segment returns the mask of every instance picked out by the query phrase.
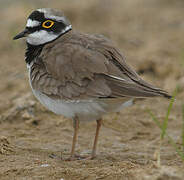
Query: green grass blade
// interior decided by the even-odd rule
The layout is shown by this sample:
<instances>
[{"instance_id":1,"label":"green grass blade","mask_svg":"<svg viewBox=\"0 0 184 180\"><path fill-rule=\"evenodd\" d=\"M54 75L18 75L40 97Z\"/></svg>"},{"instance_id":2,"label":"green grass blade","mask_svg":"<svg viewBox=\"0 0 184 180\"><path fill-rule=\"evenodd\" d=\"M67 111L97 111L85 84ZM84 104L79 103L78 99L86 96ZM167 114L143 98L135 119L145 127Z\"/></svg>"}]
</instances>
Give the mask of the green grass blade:
<instances>
[{"instance_id":1,"label":"green grass blade","mask_svg":"<svg viewBox=\"0 0 184 180\"><path fill-rule=\"evenodd\" d=\"M165 134L169 140L169 142L175 149L175 150L182 159L184 162L184 155L177 146L173 139L168 135L166 131L165 130ZM147 110L150 115L151 116L153 120L160 129L162 130L162 126L160 122L159 122L157 118L151 111L152 110Z\"/></svg>"},{"instance_id":2,"label":"green grass blade","mask_svg":"<svg viewBox=\"0 0 184 180\"><path fill-rule=\"evenodd\" d=\"M164 137L166 133L166 128L167 130L169 116L171 112L171 108L172 109L175 98L177 92L177 88L174 92L169 104L167 112L163 123L162 128L161 139L164 139Z\"/></svg>"},{"instance_id":3,"label":"green grass blade","mask_svg":"<svg viewBox=\"0 0 184 180\"><path fill-rule=\"evenodd\" d=\"M182 159L184 162L184 154L177 146L173 139L166 133L167 138L169 139L169 143L175 148L175 150Z\"/></svg>"},{"instance_id":4,"label":"green grass blade","mask_svg":"<svg viewBox=\"0 0 184 180\"><path fill-rule=\"evenodd\" d=\"M182 127L182 141L183 151L184 149L184 103L182 106L182 122L183 120Z\"/></svg>"},{"instance_id":5,"label":"green grass blade","mask_svg":"<svg viewBox=\"0 0 184 180\"><path fill-rule=\"evenodd\" d=\"M147 109L148 114L149 113L153 120L160 129L162 129L162 127L159 122L157 118L152 112L151 110Z\"/></svg>"},{"instance_id":6,"label":"green grass blade","mask_svg":"<svg viewBox=\"0 0 184 180\"><path fill-rule=\"evenodd\" d=\"M171 108L172 109L175 98L178 91L177 87L176 90L174 92L168 107L168 109L165 117L163 123L160 123L158 119L151 111L152 110L147 110L150 115L151 116L153 120L156 124L161 130L162 131L161 134L161 140L163 140L165 136L169 139L169 143L175 148L175 150L182 159L184 162L184 154L178 147L172 138L167 134L166 129L167 129L169 116L171 112ZM182 118L183 122L182 129L182 145L184 150L184 105L183 103L182 110Z\"/></svg>"}]
</instances>

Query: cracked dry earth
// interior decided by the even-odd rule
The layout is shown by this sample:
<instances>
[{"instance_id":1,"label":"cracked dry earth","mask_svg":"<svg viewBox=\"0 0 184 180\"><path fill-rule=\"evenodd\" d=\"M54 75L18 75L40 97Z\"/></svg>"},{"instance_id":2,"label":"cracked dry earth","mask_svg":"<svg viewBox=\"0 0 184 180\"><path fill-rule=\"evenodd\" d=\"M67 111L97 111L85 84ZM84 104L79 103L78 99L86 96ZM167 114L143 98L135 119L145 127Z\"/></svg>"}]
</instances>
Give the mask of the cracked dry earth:
<instances>
[{"instance_id":1,"label":"cracked dry earth","mask_svg":"<svg viewBox=\"0 0 184 180\"><path fill-rule=\"evenodd\" d=\"M172 93L176 87L180 87L169 119L168 128L168 133L180 148L182 143L181 137L182 125L182 107L184 95L184 52L183 45L184 23L183 19L184 11L184 0L179 0L175 1L169 0L136 0L132 1L126 0L123 1L119 0L91 0L87 1L83 0L70 2L66 0L61 1L35 0L28 2L22 0L0 1L1 30L1 38L0 51L1 55L0 78L0 179L10 180L14 179L23 180L40 180L44 179L65 180L81 180L110 179L118 180L122 179L129 180L180 180L184 179L183 162L169 142L166 137L161 148L161 167L156 167L156 160L154 155L159 146L160 133L159 129L146 111L147 109L151 109L156 115L161 122L164 118L170 101L158 98L135 101L133 106L127 108L118 113L113 113L103 117L103 125L100 133L97 158L93 160L85 160L68 162L60 160L69 156L71 146L73 130L71 120L65 118L61 116L57 116L45 109L33 96L29 87L26 66L24 62L24 56L25 42L12 42L12 37L24 27L25 21L25 17L34 9L41 7L49 7L62 9L69 18L75 28L83 32L92 33L101 33L112 39L127 57L127 62L146 80ZM95 122L80 123L79 137L76 152L84 156L90 154L96 126Z\"/></svg>"}]
</instances>

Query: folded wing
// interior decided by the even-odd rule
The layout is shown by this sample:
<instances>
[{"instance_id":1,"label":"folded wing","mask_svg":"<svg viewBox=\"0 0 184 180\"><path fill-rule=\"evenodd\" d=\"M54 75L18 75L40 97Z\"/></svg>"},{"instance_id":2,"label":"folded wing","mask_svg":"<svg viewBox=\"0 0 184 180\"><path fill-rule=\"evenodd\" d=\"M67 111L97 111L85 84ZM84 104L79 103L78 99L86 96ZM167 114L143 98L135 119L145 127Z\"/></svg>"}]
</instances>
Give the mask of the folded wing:
<instances>
[{"instance_id":1,"label":"folded wing","mask_svg":"<svg viewBox=\"0 0 184 180\"><path fill-rule=\"evenodd\" d=\"M35 71L40 71L41 68L32 68L32 75L36 76L38 77L31 77L38 80L33 82L33 88L34 88L49 96L54 98L71 99L82 99L107 98L138 97L146 97L161 96L170 98L167 92L164 91L149 84L140 78L136 72L134 71L126 64L125 59L121 53L114 47L110 41L102 36L81 37L80 41L77 39L79 35L75 38L75 34L74 37L67 40L63 43L59 39L54 45L52 44L47 45L42 52L39 61L42 62L42 76L40 72L36 73Z\"/></svg>"}]
</instances>

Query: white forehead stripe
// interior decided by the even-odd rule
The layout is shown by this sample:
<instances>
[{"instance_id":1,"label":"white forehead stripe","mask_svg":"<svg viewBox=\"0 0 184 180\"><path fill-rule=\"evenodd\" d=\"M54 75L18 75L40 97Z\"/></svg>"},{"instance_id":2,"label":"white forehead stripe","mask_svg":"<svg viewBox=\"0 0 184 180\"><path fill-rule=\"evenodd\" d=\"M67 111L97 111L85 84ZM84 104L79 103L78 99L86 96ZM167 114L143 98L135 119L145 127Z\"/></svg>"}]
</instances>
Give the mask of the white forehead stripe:
<instances>
[{"instance_id":1,"label":"white forehead stripe","mask_svg":"<svg viewBox=\"0 0 184 180\"><path fill-rule=\"evenodd\" d=\"M35 20L28 19L27 22L26 27L35 27L40 25L40 22Z\"/></svg>"},{"instance_id":2,"label":"white forehead stripe","mask_svg":"<svg viewBox=\"0 0 184 180\"><path fill-rule=\"evenodd\" d=\"M47 13L48 12L44 9L38 9L36 10L43 13Z\"/></svg>"},{"instance_id":3,"label":"white forehead stripe","mask_svg":"<svg viewBox=\"0 0 184 180\"><path fill-rule=\"evenodd\" d=\"M37 9L37 11L44 13L45 18L48 19L52 19L58 21L64 21L65 23L65 18L64 17L51 15L47 10L43 9Z\"/></svg>"},{"instance_id":4,"label":"white forehead stripe","mask_svg":"<svg viewBox=\"0 0 184 180\"><path fill-rule=\"evenodd\" d=\"M46 14L44 15L46 19L50 19L58 21L64 21L65 23L65 19L66 18L57 16Z\"/></svg>"}]
</instances>

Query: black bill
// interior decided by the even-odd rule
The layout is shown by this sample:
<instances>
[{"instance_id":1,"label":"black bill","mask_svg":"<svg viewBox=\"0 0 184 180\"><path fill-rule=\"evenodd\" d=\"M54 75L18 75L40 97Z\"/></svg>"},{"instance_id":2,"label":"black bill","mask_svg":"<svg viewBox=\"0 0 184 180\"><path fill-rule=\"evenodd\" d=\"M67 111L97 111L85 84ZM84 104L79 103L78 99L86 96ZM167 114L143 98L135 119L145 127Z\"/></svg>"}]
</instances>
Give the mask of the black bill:
<instances>
[{"instance_id":1,"label":"black bill","mask_svg":"<svg viewBox=\"0 0 184 180\"><path fill-rule=\"evenodd\" d=\"M28 33L28 29L26 29L20 33L13 38L13 40L16 40L21 38L26 37L26 36Z\"/></svg>"}]
</instances>

